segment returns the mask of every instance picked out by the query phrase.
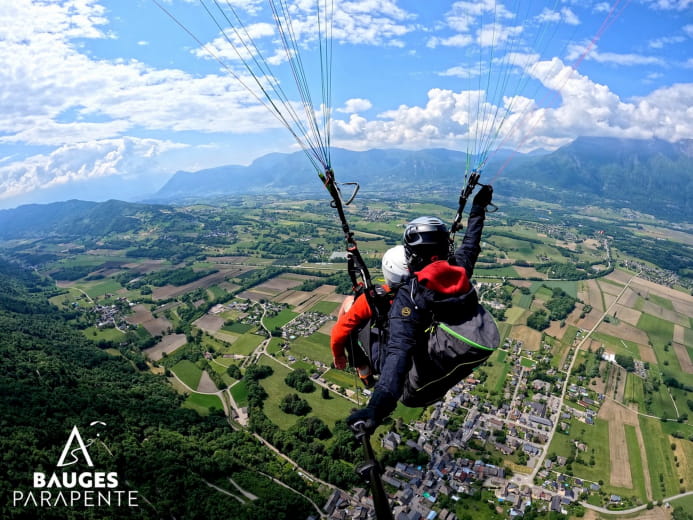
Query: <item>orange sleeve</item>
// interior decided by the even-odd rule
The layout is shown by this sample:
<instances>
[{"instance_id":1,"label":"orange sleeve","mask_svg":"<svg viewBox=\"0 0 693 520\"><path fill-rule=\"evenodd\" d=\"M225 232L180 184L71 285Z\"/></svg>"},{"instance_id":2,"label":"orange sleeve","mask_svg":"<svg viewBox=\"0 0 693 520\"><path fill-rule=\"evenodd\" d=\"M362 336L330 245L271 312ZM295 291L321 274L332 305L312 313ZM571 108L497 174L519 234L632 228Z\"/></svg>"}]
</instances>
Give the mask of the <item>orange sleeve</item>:
<instances>
[{"instance_id":1,"label":"orange sleeve","mask_svg":"<svg viewBox=\"0 0 693 520\"><path fill-rule=\"evenodd\" d=\"M331 339L330 344L336 368L343 369L346 367L347 359L345 355L345 350L349 342L349 338L352 332L364 325L372 316L372 312L369 304L364 294L361 294L347 311L339 316L337 322L331 332Z\"/></svg>"}]
</instances>

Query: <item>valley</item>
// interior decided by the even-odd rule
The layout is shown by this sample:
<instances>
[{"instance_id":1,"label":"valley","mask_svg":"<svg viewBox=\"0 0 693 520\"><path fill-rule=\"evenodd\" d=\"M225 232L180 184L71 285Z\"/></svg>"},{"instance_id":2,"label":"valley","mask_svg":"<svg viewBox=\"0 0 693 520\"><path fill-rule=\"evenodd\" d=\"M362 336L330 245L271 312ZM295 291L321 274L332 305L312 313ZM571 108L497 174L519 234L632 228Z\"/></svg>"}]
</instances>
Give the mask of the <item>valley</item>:
<instances>
[{"instance_id":1,"label":"valley","mask_svg":"<svg viewBox=\"0 0 693 520\"><path fill-rule=\"evenodd\" d=\"M547 203L506 203L488 218L474 280L482 301L495 316L502 334L502 347L470 377L452 391L445 402L425 410L399 407L392 420L377 431L377 451L387 464L393 499L399 507L463 513L464 495L497 503L484 517L505 518L533 503L533 510L574 515L643 508L658 511L669 498L693 489L693 397L693 302L689 244L679 242L690 230L669 231L667 224L646 216L624 219L616 212L580 216ZM350 292L339 226L331 207L322 201L244 196L216 205L167 206L109 203L89 209L91 218L76 217L76 224L39 236L13 236L2 243L4 254L52 279L60 290L50 301L70 317L69 323L110 356L122 357L176 389L183 398L182 406L204 416L224 414L232 428L254 432L289 458L309 480L331 482L321 493L351 510L360 507L349 457L327 470L321 457L341 458L337 451L338 422L369 398L352 373L332 369L328 337L342 299ZM415 200L396 203L372 199L348 210L363 256L377 276L381 254L400 240L403 224L419 214L453 215L447 206ZM434 479L424 491L439 500L413 500L396 492L403 473L420 454L448 478ZM291 439L301 438L310 418L324 455L307 456ZM304 373L313 390L297 391L285 382L291 373ZM283 402L292 393L305 403L305 413L297 416Z\"/></svg>"}]
</instances>

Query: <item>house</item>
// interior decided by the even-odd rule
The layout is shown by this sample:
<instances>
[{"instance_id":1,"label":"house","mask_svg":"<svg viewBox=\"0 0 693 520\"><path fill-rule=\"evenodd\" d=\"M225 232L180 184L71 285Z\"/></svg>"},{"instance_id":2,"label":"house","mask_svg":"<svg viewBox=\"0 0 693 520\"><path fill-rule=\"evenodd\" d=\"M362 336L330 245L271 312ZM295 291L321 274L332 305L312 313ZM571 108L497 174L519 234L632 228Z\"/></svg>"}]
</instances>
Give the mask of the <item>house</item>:
<instances>
[{"instance_id":1,"label":"house","mask_svg":"<svg viewBox=\"0 0 693 520\"><path fill-rule=\"evenodd\" d=\"M393 451L398 447L401 442L401 436L394 432L390 432L383 437L381 442L381 446L385 449Z\"/></svg>"},{"instance_id":2,"label":"house","mask_svg":"<svg viewBox=\"0 0 693 520\"><path fill-rule=\"evenodd\" d=\"M552 428L553 427L553 423L550 419L543 417L535 415L529 415L529 420L534 423L544 426Z\"/></svg>"},{"instance_id":3,"label":"house","mask_svg":"<svg viewBox=\"0 0 693 520\"><path fill-rule=\"evenodd\" d=\"M531 445L533 444L525 443L522 448L524 452L528 453L530 455L536 456L540 454L541 452L541 448Z\"/></svg>"},{"instance_id":4,"label":"house","mask_svg":"<svg viewBox=\"0 0 693 520\"><path fill-rule=\"evenodd\" d=\"M562 511L561 498L559 495L555 495L551 498L550 505L550 511L559 512L559 513Z\"/></svg>"}]
</instances>

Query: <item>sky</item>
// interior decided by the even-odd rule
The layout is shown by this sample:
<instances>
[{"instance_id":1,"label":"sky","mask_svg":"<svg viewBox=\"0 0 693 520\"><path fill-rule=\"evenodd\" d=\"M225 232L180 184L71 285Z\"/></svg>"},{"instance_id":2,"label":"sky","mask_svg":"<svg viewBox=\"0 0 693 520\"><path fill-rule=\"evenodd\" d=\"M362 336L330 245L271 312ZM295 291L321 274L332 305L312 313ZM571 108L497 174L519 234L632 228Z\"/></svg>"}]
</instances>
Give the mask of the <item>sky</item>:
<instances>
[{"instance_id":1,"label":"sky","mask_svg":"<svg viewBox=\"0 0 693 520\"><path fill-rule=\"evenodd\" d=\"M254 74L284 116L291 107L302 121L300 97L289 67L300 56L314 115L330 117L329 130L321 130L321 141L350 150L442 148L492 154L497 148L554 150L580 136L656 138L673 142L693 138L693 0L471 0L453 1L431 0L220 0L205 0L0 0L0 208L75 198L94 200L142 198L156 191L177 170L193 171L228 164L248 164L265 153L300 150L290 128L301 140L305 131L282 123L255 82ZM282 50L281 33L269 14L271 3L287 11L296 45L289 59ZM320 74L320 50L331 59L329 84ZM268 85L280 85L285 104ZM241 35L251 35L254 46L243 45ZM330 21L330 36L316 23Z\"/></svg>"}]
</instances>

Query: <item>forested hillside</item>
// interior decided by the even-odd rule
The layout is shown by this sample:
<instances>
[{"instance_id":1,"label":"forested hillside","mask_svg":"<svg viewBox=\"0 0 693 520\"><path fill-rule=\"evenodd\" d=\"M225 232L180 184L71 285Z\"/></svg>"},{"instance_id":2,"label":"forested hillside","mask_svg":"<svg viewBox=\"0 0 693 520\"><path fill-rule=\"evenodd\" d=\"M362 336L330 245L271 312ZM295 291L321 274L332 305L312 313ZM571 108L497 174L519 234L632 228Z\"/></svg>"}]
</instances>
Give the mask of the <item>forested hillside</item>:
<instances>
[{"instance_id":1,"label":"forested hillside","mask_svg":"<svg viewBox=\"0 0 693 520\"><path fill-rule=\"evenodd\" d=\"M3 455L3 469L0 482L3 497L0 518L200 518L251 519L306 518L313 507L298 495L247 469L251 468L282 478L282 470L275 457L245 432L233 432L221 412L203 418L194 411L179 407L182 398L158 377L138 370L125 354L101 351L81 334L67 327L64 312L47 303L47 298L56 291L53 284L0 258L0 451ZM66 507L60 502L56 505L12 504L16 492L33 492L33 474L38 471L48 474L58 471L56 464L74 425L78 427L85 439L98 435L99 441L88 448L96 471L117 472L120 491L137 490L138 507ZM205 481L228 486L228 477L232 477L259 496L261 500L239 500L205 485ZM293 487L311 493L299 478L288 476ZM90 427L95 420L105 423ZM52 489L54 498L61 489Z\"/></svg>"}]
</instances>

